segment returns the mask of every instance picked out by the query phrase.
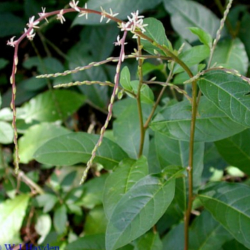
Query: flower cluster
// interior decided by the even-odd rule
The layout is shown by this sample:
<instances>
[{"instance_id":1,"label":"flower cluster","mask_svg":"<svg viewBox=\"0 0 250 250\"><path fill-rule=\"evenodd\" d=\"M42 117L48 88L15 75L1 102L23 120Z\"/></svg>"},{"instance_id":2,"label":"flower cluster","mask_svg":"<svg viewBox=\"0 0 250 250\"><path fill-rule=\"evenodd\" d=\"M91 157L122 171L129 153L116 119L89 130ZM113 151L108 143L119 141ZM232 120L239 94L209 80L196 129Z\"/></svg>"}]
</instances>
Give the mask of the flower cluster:
<instances>
[{"instance_id":1,"label":"flower cluster","mask_svg":"<svg viewBox=\"0 0 250 250\"><path fill-rule=\"evenodd\" d=\"M132 17L127 16L129 21L125 23L121 23L120 27L122 31L130 31L135 32L136 29L139 29L143 34L146 31L144 27L148 26L148 24L143 24L143 20L144 16L139 16L139 11L137 10L138 11L134 12L131 13ZM137 38L136 34L135 36L134 34L133 38Z\"/></svg>"}]
</instances>

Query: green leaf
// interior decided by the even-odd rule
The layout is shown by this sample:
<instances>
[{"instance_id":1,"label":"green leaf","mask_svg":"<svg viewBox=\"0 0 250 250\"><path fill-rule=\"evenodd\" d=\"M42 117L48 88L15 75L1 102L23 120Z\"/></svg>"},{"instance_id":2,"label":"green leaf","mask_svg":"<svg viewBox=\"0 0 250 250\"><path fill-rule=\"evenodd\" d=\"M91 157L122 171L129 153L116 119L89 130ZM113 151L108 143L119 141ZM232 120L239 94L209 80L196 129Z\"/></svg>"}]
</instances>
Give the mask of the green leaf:
<instances>
[{"instance_id":1,"label":"green leaf","mask_svg":"<svg viewBox=\"0 0 250 250\"><path fill-rule=\"evenodd\" d=\"M104 187L107 176L106 174L102 174L100 177L96 178L94 178L86 182L83 187L83 197L79 200L75 202L73 200L73 203L75 203L80 206L82 206L89 209L93 209L95 206L102 205L103 199ZM79 194L79 189L78 192Z\"/></svg>"},{"instance_id":2,"label":"green leaf","mask_svg":"<svg viewBox=\"0 0 250 250\"><path fill-rule=\"evenodd\" d=\"M243 17L241 18L239 34L239 37L244 44L249 58L250 56L250 33L248 31L248 27L250 20L250 15L246 9L245 8L245 6L240 6L238 7L242 7L245 9L244 13L244 15L241 11L239 14L241 16L243 14ZM236 25L239 22L235 22Z\"/></svg>"},{"instance_id":3,"label":"green leaf","mask_svg":"<svg viewBox=\"0 0 250 250\"><path fill-rule=\"evenodd\" d=\"M162 250L162 243L158 233L148 232L150 233L148 233L144 235L137 241L135 246L135 250Z\"/></svg>"},{"instance_id":4,"label":"green leaf","mask_svg":"<svg viewBox=\"0 0 250 250\"><path fill-rule=\"evenodd\" d=\"M110 174L106 181L105 185L103 198L103 202L105 213L109 220L117 204L122 197L124 195L128 192L135 183L148 174L148 166L147 161L145 157L141 157L140 159L136 161L131 159L126 159L121 162L118 167L114 172Z\"/></svg>"},{"instance_id":5,"label":"green leaf","mask_svg":"<svg viewBox=\"0 0 250 250\"><path fill-rule=\"evenodd\" d=\"M209 212L205 211L204 211L197 217L196 217L191 226L189 233L190 234L189 239L189 250L211 250L220 249L225 242L233 238L232 237L214 218L213 220L213 218Z\"/></svg>"},{"instance_id":6,"label":"green leaf","mask_svg":"<svg viewBox=\"0 0 250 250\"><path fill-rule=\"evenodd\" d=\"M218 29L220 25L220 22L216 15L210 11L210 10L198 3L193 1L179 0L163 0L165 8L171 15L171 23L175 31L181 36L186 39L190 42L194 42L198 38L187 29L190 27L197 27L203 30L209 34L214 38Z\"/></svg>"},{"instance_id":7,"label":"green leaf","mask_svg":"<svg viewBox=\"0 0 250 250\"><path fill-rule=\"evenodd\" d=\"M227 39L222 41L217 44L211 63L211 65L212 65L216 63L216 67L219 66L223 66L223 67L237 70L240 74L245 75L247 72L249 60L243 43L239 40L241 39L235 38L237 39Z\"/></svg>"},{"instance_id":8,"label":"green leaf","mask_svg":"<svg viewBox=\"0 0 250 250\"><path fill-rule=\"evenodd\" d=\"M128 67L126 66L121 70L120 83L121 85L124 89L132 92L133 90L133 88L131 84L130 72Z\"/></svg>"},{"instance_id":9,"label":"green leaf","mask_svg":"<svg viewBox=\"0 0 250 250\"><path fill-rule=\"evenodd\" d=\"M5 13L1 13L1 19L0 17L1 22L0 23L0 31L1 29L0 37L4 37L13 35L17 35L17 34L21 35L22 30L25 25L25 22L19 17L8 12L3 12Z\"/></svg>"},{"instance_id":10,"label":"green leaf","mask_svg":"<svg viewBox=\"0 0 250 250\"><path fill-rule=\"evenodd\" d=\"M168 166L172 165L185 167L188 166L189 154L189 142L174 140L165 135L155 131L155 138L154 145L155 143L156 160L160 167L163 169ZM203 169L204 144L203 142L195 142L194 145L194 166L193 164L194 170L194 180L193 185L197 188L201 183L201 177ZM166 152L171 152L171 154L166 154Z\"/></svg>"},{"instance_id":11,"label":"green leaf","mask_svg":"<svg viewBox=\"0 0 250 250\"><path fill-rule=\"evenodd\" d=\"M54 90L52 91L48 91L44 93L38 95L27 103L20 109L23 113L18 117L24 119L28 123L34 120L39 121L44 121L51 122L59 120L63 120L75 112L76 112L79 107L84 103L85 99L83 95L67 90Z\"/></svg>"},{"instance_id":12,"label":"green leaf","mask_svg":"<svg viewBox=\"0 0 250 250\"><path fill-rule=\"evenodd\" d=\"M104 109L108 102L108 90L107 86L101 86L97 84L91 85L82 85L78 87L86 96L92 105ZM70 50L68 54L69 69L75 69L76 67L85 66L94 61L93 57L89 56L84 46L82 46L82 41L73 46ZM76 73L77 74L72 74L73 80L78 81L83 81L87 80L92 81L92 80L97 81L106 81L107 77L102 67L91 67L93 68Z\"/></svg>"},{"instance_id":13,"label":"green leaf","mask_svg":"<svg viewBox=\"0 0 250 250\"><path fill-rule=\"evenodd\" d=\"M115 139L118 145L121 146L124 151L128 154L130 158L136 159L139 151L140 143L140 125L138 113L137 111L138 109L135 99L131 99L127 104L129 104L120 109L119 106L124 105L125 102L120 101L115 104L113 109L115 115L120 114L113 124L113 130ZM145 137L143 152L143 155L147 155L149 144L149 135L147 130ZM142 113L148 113L151 107L152 106L148 104L142 105L142 109L147 110ZM121 110L118 114L117 110ZM148 117L144 114L144 118Z\"/></svg>"},{"instance_id":14,"label":"green leaf","mask_svg":"<svg viewBox=\"0 0 250 250\"><path fill-rule=\"evenodd\" d=\"M97 10L101 11L100 6L102 6L102 7L105 11L110 12L110 8L112 9L113 13L118 13L120 14L116 17L123 20L128 18L126 17L131 15L131 12L135 12L137 9L140 13L141 12L147 9L151 9L153 8L161 2L160 0L150 0L145 2L144 0L136 0L138 1L130 0L120 0L118 3L117 0L89 0L88 3L88 8L90 9ZM100 24L100 15L90 14L89 15L87 21L86 19L82 17L78 17L74 20L73 25L81 24ZM103 24L105 24L106 18L104 18Z\"/></svg>"},{"instance_id":15,"label":"green leaf","mask_svg":"<svg viewBox=\"0 0 250 250\"><path fill-rule=\"evenodd\" d=\"M75 241L68 244L67 245L65 248L65 250L73 250L71 249L78 250L106 250L105 247L105 235L103 234L97 234L95 235L89 235L79 238Z\"/></svg>"},{"instance_id":16,"label":"green leaf","mask_svg":"<svg viewBox=\"0 0 250 250\"><path fill-rule=\"evenodd\" d=\"M13 141L14 133L12 126L8 123L3 121L0 121L0 143L3 144L8 144L12 142Z\"/></svg>"},{"instance_id":17,"label":"green leaf","mask_svg":"<svg viewBox=\"0 0 250 250\"><path fill-rule=\"evenodd\" d=\"M103 26L104 25L90 27L91 31L90 36L91 51L93 55L94 60L98 61L106 59L112 52L113 50L112 41L115 42L119 33L119 29L117 29L117 24L115 23L116 24L111 24Z\"/></svg>"},{"instance_id":18,"label":"green leaf","mask_svg":"<svg viewBox=\"0 0 250 250\"><path fill-rule=\"evenodd\" d=\"M250 248L250 238L248 237L250 233L250 212L249 208L250 204L250 188L249 186L237 183L220 183L210 185L204 190L202 190L198 196L204 206L223 227L229 231L234 238L248 248Z\"/></svg>"},{"instance_id":19,"label":"green leaf","mask_svg":"<svg viewBox=\"0 0 250 250\"><path fill-rule=\"evenodd\" d=\"M38 57L31 57L24 61L23 66L28 69L30 69L33 67L37 67L37 71L42 74L46 74L53 73L61 72L65 69L64 68L62 64L59 60L56 59L51 57L47 57L42 60Z\"/></svg>"},{"instance_id":20,"label":"green leaf","mask_svg":"<svg viewBox=\"0 0 250 250\"><path fill-rule=\"evenodd\" d=\"M67 225L66 226L67 220L67 210L65 205L63 204L56 208L55 210L53 219L53 223L55 228L58 233L58 234L62 234L66 231Z\"/></svg>"},{"instance_id":21,"label":"green leaf","mask_svg":"<svg viewBox=\"0 0 250 250\"><path fill-rule=\"evenodd\" d=\"M212 45L212 39L211 35L206 32L202 29L197 27L189 27L189 29L193 34L197 35L199 39L203 44L208 46L210 48Z\"/></svg>"},{"instance_id":22,"label":"green leaf","mask_svg":"<svg viewBox=\"0 0 250 250\"><path fill-rule=\"evenodd\" d=\"M180 59L189 67L190 67L199 63L207 58L208 58L209 54L210 54L210 50L207 46L203 45L199 45L191 48L185 51L180 54ZM174 69L174 74L182 72L185 70L178 64L175 64Z\"/></svg>"},{"instance_id":23,"label":"green leaf","mask_svg":"<svg viewBox=\"0 0 250 250\"><path fill-rule=\"evenodd\" d=\"M0 69L2 69L10 62L4 59L4 58L0 58Z\"/></svg>"},{"instance_id":24,"label":"green leaf","mask_svg":"<svg viewBox=\"0 0 250 250\"><path fill-rule=\"evenodd\" d=\"M36 197L36 200L38 207L43 207L43 212L46 213L47 213L53 209L58 200L58 197L53 194L47 193L43 193L45 194L42 194Z\"/></svg>"},{"instance_id":25,"label":"green leaf","mask_svg":"<svg viewBox=\"0 0 250 250\"><path fill-rule=\"evenodd\" d=\"M210 101L206 98L202 97L199 104L198 109L198 113L196 121L195 140L197 142L206 142L219 140L243 131L246 128L234 122L229 118L221 111ZM191 109L191 104L187 101L183 101L176 104L167 107L156 116L151 123L150 127L154 130L162 133L173 139L184 141L189 141L190 135Z\"/></svg>"},{"instance_id":26,"label":"green leaf","mask_svg":"<svg viewBox=\"0 0 250 250\"><path fill-rule=\"evenodd\" d=\"M158 20L154 18L146 18L145 20L144 18L143 24L147 24L147 26L145 28L146 32L144 34L146 35L152 39L159 44L163 46L165 46L171 50L172 50L172 46L170 42L167 38L166 36L164 27L162 23ZM143 44L143 49L151 54L155 54L154 52L155 50L162 54L162 55L166 55L163 51L153 45L153 44L146 40L141 40L142 46Z\"/></svg>"},{"instance_id":27,"label":"green leaf","mask_svg":"<svg viewBox=\"0 0 250 250\"><path fill-rule=\"evenodd\" d=\"M166 249L183 250L184 242L184 224L182 223L180 223L172 229L164 236L162 241L163 243L163 249Z\"/></svg>"},{"instance_id":28,"label":"green leaf","mask_svg":"<svg viewBox=\"0 0 250 250\"><path fill-rule=\"evenodd\" d=\"M130 242L143 234L151 228L160 218L164 213L174 197L175 187L175 181L172 179L165 180L149 175L139 180L120 200L114 210L108 223L106 234L106 250L114 250L129 243Z\"/></svg>"},{"instance_id":29,"label":"green leaf","mask_svg":"<svg viewBox=\"0 0 250 250\"><path fill-rule=\"evenodd\" d=\"M34 155L34 158L38 161L45 164L60 165L72 165L81 162L86 163L90 159L92 151L96 144L100 136L97 135L78 132L80 133L73 133L65 135L59 136L50 140L44 144L38 149ZM123 159L127 157L127 154L115 143L111 141L104 137L101 146L97 149L95 161L103 165L105 169L112 169L116 165Z\"/></svg>"},{"instance_id":30,"label":"green leaf","mask_svg":"<svg viewBox=\"0 0 250 250\"><path fill-rule=\"evenodd\" d=\"M225 72L220 70L216 71L211 71L202 76L198 82L201 90L204 95L217 107L221 110L229 117L234 121L244 126L250 127L250 98L248 94L250 91L250 85L239 77Z\"/></svg>"},{"instance_id":31,"label":"green leaf","mask_svg":"<svg viewBox=\"0 0 250 250\"><path fill-rule=\"evenodd\" d=\"M29 199L29 195L24 194L18 196L11 200L9 199L5 201L0 204L0 225L1 223L0 233L1 237L0 238L0 244L2 245L8 243L21 243L20 237L19 236L19 232L22 225L22 222L26 214L25 212L27 208Z\"/></svg>"},{"instance_id":32,"label":"green leaf","mask_svg":"<svg viewBox=\"0 0 250 250\"><path fill-rule=\"evenodd\" d=\"M107 219L106 219L104 211L102 207L95 207L87 214L86 219L84 226L84 232L86 235L90 235L97 234L105 233L107 224ZM98 227L96 226L97 224L98 226Z\"/></svg>"},{"instance_id":33,"label":"green leaf","mask_svg":"<svg viewBox=\"0 0 250 250\"><path fill-rule=\"evenodd\" d=\"M222 250L233 250L231 249L238 250L245 250L250 249L245 247L237 241L235 240L231 240L233 241L230 241L223 245L223 246Z\"/></svg>"},{"instance_id":34,"label":"green leaf","mask_svg":"<svg viewBox=\"0 0 250 250\"><path fill-rule=\"evenodd\" d=\"M224 159L230 164L237 167L244 172L249 175L250 175L250 143L249 145L250 137L250 129L248 129L244 131L231 137L229 137L223 140L215 142L215 144L219 152Z\"/></svg>"},{"instance_id":35,"label":"green leaf","mask_svg":"<svg viewBox=\"0 0 250 250\"><path fill-rule=\"evenodd\" d=\"M51 139L58 136L70 133L72 132L62 127L52 123L42 123L33 126L26 130L25 135L20 138L18 142L19 144L19 152L20 162L23 163L27 163L31 160L33 159L33 155L39 147L40 147L45 143Z\"/></svg>"}]
</instances>

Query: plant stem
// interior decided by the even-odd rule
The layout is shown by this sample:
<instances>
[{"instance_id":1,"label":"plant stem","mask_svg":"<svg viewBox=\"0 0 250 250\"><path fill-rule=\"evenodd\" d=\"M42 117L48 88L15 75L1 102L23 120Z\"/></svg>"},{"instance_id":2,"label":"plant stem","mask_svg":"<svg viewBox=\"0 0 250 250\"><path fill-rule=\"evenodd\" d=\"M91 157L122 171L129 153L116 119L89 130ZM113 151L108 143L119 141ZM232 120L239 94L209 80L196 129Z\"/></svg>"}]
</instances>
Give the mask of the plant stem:
<instances>
[{"instance_id":1,"label":"plant stem","mask_svg":"<svg viewBox=\"0 0 250 250\"><path fill-rule=\"evenodd\" d=\"M193 199L193 164L194 144L195 124L196 120L197 110L197 97L196 99L197 91L197 83L195 80L192 84L192 111L191 126L190 131L189 152L189 166L187 167L188 177L188 198L189 196L188 202L188 206L185 215L185 222L184 235L185 241L184 250L188 250L189 238L189 230L188 232L192 207Z\"/></svg>"},{"instance_id":2,"label":"plant stem","mask_svg":"<svg viewBox=\"0 0 250 250\"><path fill-rule=\"evenodd\" d=\"M137 94L136 98L137 102L139 116L140 128L140 146L138 156L139 157L142 155L144 143L145 135L145 129L143 125L143 117L140 94L141 88L143 84L143 74L142 69L143 59L139 58L138 61L138 68L139 82ZM137 38L138 50L138 55L141 56L142 52L142 48L140 40L140 37Z\"/></svg>"}]
</instances>

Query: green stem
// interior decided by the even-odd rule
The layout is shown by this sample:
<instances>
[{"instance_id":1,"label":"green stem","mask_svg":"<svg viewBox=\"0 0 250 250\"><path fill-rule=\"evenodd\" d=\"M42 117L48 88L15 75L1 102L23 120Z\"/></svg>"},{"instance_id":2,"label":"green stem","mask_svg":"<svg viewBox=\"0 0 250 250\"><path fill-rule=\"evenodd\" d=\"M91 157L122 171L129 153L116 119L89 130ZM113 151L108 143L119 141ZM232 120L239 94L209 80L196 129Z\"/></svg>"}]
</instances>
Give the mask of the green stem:
<instances>
[{"instance_id":1,"label":"green stem","mask_svg":"<svg viewBox=\"0 0 250 250\"><path fill-rule=\"evenodd\" d=\"M138 156L139 158L142 154L144 145L145 133L145 129L143 125L143 115L141 101L141 93L140 95L141 88L143 84L143 73L142 71L143 59L139 58L138 61L138 68L139 82L137 94L136 98L137 102L139 116L140 130L140 146ZM140 40L140 37L137 38L138 50L138 55L141 56L142 52L142 48Z\"/></svg>"}]
</instances>

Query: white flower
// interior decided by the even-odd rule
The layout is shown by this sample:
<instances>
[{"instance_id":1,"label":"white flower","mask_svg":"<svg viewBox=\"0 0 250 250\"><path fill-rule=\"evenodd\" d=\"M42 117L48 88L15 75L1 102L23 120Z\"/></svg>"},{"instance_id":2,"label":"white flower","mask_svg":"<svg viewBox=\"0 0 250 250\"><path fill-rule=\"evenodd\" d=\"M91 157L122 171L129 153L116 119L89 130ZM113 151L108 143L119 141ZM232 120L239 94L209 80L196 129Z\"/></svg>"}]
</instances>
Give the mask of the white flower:
<instances>
[{"instance_id":1,"label":"white flower","mask_svg":"<svg viewBox=\"0 0 250 250\"><path fill-rule=\"evenodd\" d=\"M122 38L121 40L119 35L117 36L117 40L118 41L114 42L115 46L121 46L123 41L122 42ZM126 44L128 43L124 43L124 45Z\"/></svg>"},{"instance_id":2,"label":"white flower","mask_svg":"<svg viewBox=\"0 0 250 250\"><path fill-rule=\"evenodd\" d=\"M88 19L88 12L86 11L80 11L79 17L86 15L86 19ZM86 2L84 8L87 9L87 4Z\"/></svg>"},{"instance_id":3,"label":"white flower","mask_svg":"<svg viewBox=\"0 0 250 250\"><path fill-rule=\"evenodd\" d=\"M63 15L63 8L58 15L57 13L57 19L60 20L61 24L64 24L62 23L66 21L66 20Z\"/></svg>"},{"instance_id":4,"label":"white flower","mask_svg":"<svg viewBox=\"0 0 250 250\"><path fill-rule=\"evenodd\" d=\"M128 27L132 24L129 22L126 23L122 22L119 27L121 28L121 31L130 31L131 29L131 27Z\"/></svg>"},{"instance_id":5,"label":"white flower","mask_svg":"<svg viewBox=\"0 0 250 250\"><path fill-rule=\"evenodd\" d=\"M44 7L42 7L42 13L38 13L38 14L40 17L44 17L46 13L45 14L46 8ZM48 24L48 21L46 17L45 19Z\"/></svg>"},{"instance_id":6,"label":"white flower","mask_svg":"<svg viewBox=\"0 0 250 250\"><path fill-rule=\"evenodd\" d=\"M111 16L114 17L120 14L118 13L113 13L112 9L110 7L110 13L107 13ZM105 22L107 23L112 19L108 18L109 19Z\"/></svg>"},{"instance_id":7,"label":"white flower","mask_svg":"<svg viewBox=\"0 0 250 250\"><path fill-rule=\"evenodd\" d=\"M123 30L129 30L133 32L137 29L141 30L142 34L143 33L147 30L143 29L149 24L143 24L143 20L144 16L139 16L139 11L137 10L138 11L134 12L131 13L132 17L129 17L128 15L128 22L124 24L125 23L122 23L121 28ZM136 36L137 35L133 36L136 37Z\"/></svg>"},{"instance_id":8,"label":"white flower","mask_svg":"<svg viewBox=\"0 0 250 250\"><path fill-rule=\"evenodd\" d=\"M102 22L102 21L106 16L107 13L106 12L102 7L100 7L101 9L101 15L100 22Z\"/></svg>"},{"instance_id":9,"label":"white flower","mask_svg":"<svg viewBox=\"0 0 250 250\"><path fill-rule=\"evenodd\" d=\"M71 8L75 9L76 11L80 12L80 10L77 6L79 2L80 1L75 2L75 0L72 0L69 4Z\"/></svg>"},{"instance_id":10,"label":"white flower","mask_svg":"<svg viewBox=\"0 0 250 250\"><path fill-rule=\"evenodd\" d=\"M30 28L39 28L39 27L35 25L39 24L39 21L35 21L34 23L34 20L35 16L31 16L33 17L29 18L29 23L27 23L27 26Z\"/></svg>"},{"instance_id":11,"label":"white flower","mask_svg":"<svg viewBox=\"0 0 250 250\"><path fill-rule=\"evenodd\" d=\"M14 41L15 36L14 36L9 40L7 41L7 45L14 47L15 47L16 41Z\"/></svg>"},{"instance_id":12,"label":"white flower","mask_svg":"<svg viewBox=\"0 0 250 250\"><path fill-rule=\"evenodd\" d=\"M34 30L35 29L31 29L27 35L26 35L29 40L32 41L35 35ZM24 28L25 33L28 31L26 30L28 29Z\"/></svg>"}]
</instances>

